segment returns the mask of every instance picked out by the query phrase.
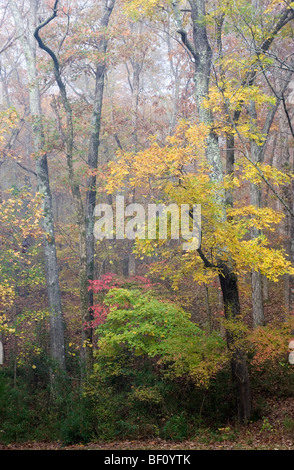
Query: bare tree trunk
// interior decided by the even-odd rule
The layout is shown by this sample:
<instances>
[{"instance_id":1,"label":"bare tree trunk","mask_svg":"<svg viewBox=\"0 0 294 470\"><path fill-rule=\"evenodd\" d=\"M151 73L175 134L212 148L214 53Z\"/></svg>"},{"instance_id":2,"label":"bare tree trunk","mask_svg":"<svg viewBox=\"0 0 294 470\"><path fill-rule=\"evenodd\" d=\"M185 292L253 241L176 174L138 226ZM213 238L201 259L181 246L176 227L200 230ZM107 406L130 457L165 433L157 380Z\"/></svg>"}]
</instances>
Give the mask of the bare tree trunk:
<instances>
[{"instance_id":1,"label":"bare tree trunk","mask_svg":"<svg viewBox=\"0 0 294 470\"><path fill-rule=\"evenodd\" d=\"M102 33L98 48L100 54L103 54L103 60L99 60L96 67L96 76L94 102L93 107L91 121L91 134L88 153L88 166L91 171L87 183L86 203L85 207L86 217L86 232L87 280L94 280L95 266L95 250L94 227L94 211L96 203L96 197L97 193L96 186L96 175L95 170L98 166L98 156L102 109L106 63L104 58L107 51L107 38ZM88 297L88 305L89 309L86 323L88 326L82 330L82 342L91 346L93 341L93 331L91 326L93 299L93 292L89 290ZM102 31L105 31L109 23L110 17L115 4L115 0L108 1L104 0L102 7L100 26ZM92 348L90 347L84 360L88 364L87 368L92 368Z\"/></svg>"},{"instance_id":2,"label":"bare tree trunk","mask_svg":"<svg viewBox=\"0 0 294 470\"><path fill-rule=\"evenodd\" d=\"M252 270L251 277L252 303L252 313L253 323L254 327L261 326L265 324L264 310L263 305L263 298L262 277L260 271ZM262 191L258 184L250 184L250 190L251 204L257 208L261 208ZM257 143L255 141L251 141L251 155L252 161L256 164L260 164L263 159L263 152L259 151ZM251 102L249 109L249 111L253 126L255 126L257 121L257 116L254 102ZM251 235L252 239L258 238L261 234L260 230L253 227L251 231Z\"/></svg>"},{"instance_id":3,"label":"bare tree trunk","mask_svg":"<svg viewBox=\"0 0 294 470\"><path fill-rule=\"evenodd\" d=\"M279 147L279 154L276 158L276 164L280 164L281 171L289 172L293 171L293 163L291 160L288 132L289 127L293 139L294 137L294 129L291 122L290 117L285 98L283 97L283 106L287 118L286 123L281 112L280 114L280 131L283 137ZM288 257L293 264L294 259L294 226L293 215L288 212L285 215L284 236L286 240L285 247ZM293 313L294 309L294 279L293 275L286 274L284 277L284 288L285 308L287 313ZM283 192L284 198L287 202L288 206L294 208L294 186L292 182L289 186L285 187Z\"/></svg>"},{"instance_id":4,"label":"bare tree trunk","mask_svg":"<svg viewBox=\"0 0 294 470\"><path fill-rule=\"evenodd\" d=\"M133 152L137 152L139 148L138 132L139 128L139 101L141 89L141 74L144 65L145 53L140 50L134 52L130 59L131 71L126 63L128 74L128 82L130 87L131 95L132 122L131 141ZM135 276L137 267L136 257L133 251L134 243L130 242L129 246L127 264L127 276ZM143 31L143 22L141 21L132 25L133 33L137 35L138 40ZM132 193L132 203L136 203L136 188L133 188Z\"/></svg>"},{"instance_id":5,"label":"bare tree trunk","mask_svg":"<svg viewBox=\"0 0 294 470\"><path fill-rule=\"evenodd\" d=\"M172 106L171 115L169 121L169 130L168 134L171 135L174 133L177 124L179 107L180 93L180 67L178 63L174 60L173 53L170 28L171 22L171 16L168 14L166 30L166 38L168 57L170 68L170 72L173 77L174 81L172 102Z\"/></svg>"},{"instance_id":6,"label":"bare tree trunk","mask_svg":"<svg viewBox=\"0 0 294 470\"><path fill-rule=\"evenodd\" d=\"M39 45L39 47L49 54L53 62L54 69L54 76L59 89L62 103L66 117L65 145L68 176L70 186L76 213L79 236L79 246L80 268L79 278L80 288L80 300L82 323L82 330L88 328L89 316L88 300L87 257L86 228L84 207L80 190L79 184L76 178L73 162L73 132L72 111L70 103L67 96L66 89L60 74L59 62L54 52L44 43L39 34L39 32L43 27L51 22L57 15L57 10L58 0L56 0L52 9L53 13L47 20L37 26L34 33L35 38ZM82 351L89 352L91 357L92 344L88 344L83 336L83 340L82 347ZM84 363L81 368L84 369Z\"/></svg>"},{"instance_id":7,"label":"bare tree trunk","mask_svg":"<svg viewBox=\"0 0 294 470\"><path fill-rule=\"evenodd\" d=\"M14 19L18 29L22 34L22 42L25 55L28 74L29 84L30 111L33 118L33 124L32 124L34 143L34 150L38 156L36 160L36 172L37 176L38 190L43 197L43 210L44 214L43 219L45 261L46 267L47 287L50 311L50 339L51 357L57 363L61 370L65 370L64 324L62 315L61 298L59 283L59 275L57 261L55 238L52 202L48 170L47 155L42 152L44 139L43 133L41 103L36 64L36 48L33 33L35 26L38 2L35 0L30 0L29 25L29 32L24 31L24 23L19 10L14 0L11 0L10 6Z\"/></svg>"},{"instance_id":8,"label":"bare tree trunk","mask_svg":"<svg viewBox=\"0 0 294 470\"><path fill-rule=\"evenodd\" d=\"M263 293L263 299L265 302L269 300L269 285L268 278L264 276L262 276Z\"/></svg>"},{"instance_id":9,"label":"bare tree trunk","mask_svg":"<svg viewBox=\"0 0 294 470\"><path fill-rule=\"evenodd\" d=\"M4 354L3 337L3 335L4 334L0 333L0 366L4 364L4 358L5 360Z\"/></svg>"}]
</instances>

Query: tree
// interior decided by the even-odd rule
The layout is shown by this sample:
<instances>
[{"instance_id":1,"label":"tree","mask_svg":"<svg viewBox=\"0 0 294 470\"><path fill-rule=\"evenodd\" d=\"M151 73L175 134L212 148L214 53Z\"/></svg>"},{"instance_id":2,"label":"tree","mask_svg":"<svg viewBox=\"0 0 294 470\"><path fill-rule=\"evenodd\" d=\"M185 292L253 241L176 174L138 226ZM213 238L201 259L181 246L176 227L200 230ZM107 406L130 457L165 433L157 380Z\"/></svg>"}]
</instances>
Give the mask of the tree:
<instances>
[{"instance_id":1,"label":"tree","mask_svg":"<svg viewBox=\"0 0 294 470\"><path fill-rule=\"evenodd\" d=\"M175 290L180 288L182 280L190 276L194 282L207 284L218 276L222 287L228 347L232 363L233 380L242 372L243 345L242 332L242 314L236 282L238 277L254 269L276 282L286 273L292 273L293 269L283 250L270 247L269 238L283 218L278 212L270 208L262 208L241 202L236 207L226 208L227 218L223 217L223 202L217 197L219 193L224 194L229 189L240 188L244 181L248 182L252 177L252 167L245 166L234 179L224 178L224 182L212 181L210 175L211 167L207 165L205 154L205 142L209 130L202 123L191 125L183 123L174 136L168 139L166 146L160 146L156 143L150 148L135 154L123 154L119 160L111 164L108 190L113 191L121 185L125 178L130 178L131 184L146 188L146 192L156 190L155 200L177 203L178 207L182 204L200 204L202 221L201 228L201 245L198 249L198 257L194 250L184 252L180 243L169 241L155 239L136 240L136 251L138 258L150 256L158 260L151 263L151 273L161 279L169 279ZM267 174L276 185L281 180L289 181L287 175L269 169ZM249 390L242 388L249 384L237 382L238 399L244 407L248 398L244 393ZM252 240L248 235L253 227L259 228L263 234L259 238ZM228 265L233 267L231 272L227 272ZM256 170L255 177L260 174Z\"/></svg>"},{"instance_id":2,"label":"tree","mask_svg":"<svg viewBox=\"0 0 294 470\"><path fill-rule=\"evenodd\" d=\"M227 168L230 174L234 173L235 145L236 139L241 137L237 129L240 119L241 121L245 111L248 115L253 138L249 136L250 146L250 158L253 165L263 164L272 125L278 108L291 79L291 70L286 73L282 70L275 71L275 64L267 56L280 30L284 28L293 17L291 11L287 8L268 21L263 11L263 6L257 2L253 2L244 6L240 12L232 5L229 11L229 19L236 34L236 39L240 37L240 44L248 58L248 69L244 68L241 87L252 93L252 99L248 101L244 99L239 101L237 107L232 107L227 98L225 100L225 105L230 121L237 132L235 137L231 131L227 135ZM255 326L263 325L265 321L263 309L262 278L258 271L252 270L252 311L253 321ZM225 21L224 10L218 28L219 55L220 59L220 77L218 85L219 89L222 93L231 86L229 80L233 80L233 67L227 72L226 60L222 48L222 31ZM252 204L262 207L262 194L258 184L251 183L250 192ZM260 91L267 90L263 107L259 98L254 95L254 87L258 87ZM243 136L240 140L244 151L248 156L247 143ZM259 231L252 228L252 238L259 236ZM270 81L280 81L279 89L271 84ZM274 5L267 9L266 13L274 12ZM257 77L257 70L261 71L261 77ZM233 61L233 53L228 60ZM256 138L257 133L260 137Z\"/></svg>"},{"instance_id":3,"label":"tree","mask_svg":"<svg viewBox=\"0 0 294 470\"><path fill-rule=\"evenodd\" d=\"M101 16L99 26L101 35L97 45L98 54L102 57L97 62L95 76L95 90L90 129L90 137L88 153L88 166L90 175L87 182L86 207L86 232L87 254L87 277L90 281L94 279L95 255L94 220L94 212L96 204L97 188L97 180L96 171L99 164L98 158L101 123L102 108L104 89L104 85L106 69L106 55L108 43L107 34L107 29L112 12L115 4L115 0L106 1L102 2L101 11ZM92 334L92 328L85 329L84 341L91 346L93 341ZM89 307L93 307L93 297L90 290L89 297ZM89 324L89 319L91 322L92 316L90 313L90 318L86 317L85 321ZM90 348L88 355L92 352Z\"/></svg>"},{"instance_id":4,"label":"tree","mask_svg":"<svg viewBox=\"0 0 294 470\"><path fill-rule=\"evenodd\" d=\"M0 326L0 334L6 337L8 344L13 337L14 349L14 374L16 378L18 354L17 340L19 336L16 326L23 315L25 299L30 293L34 295L38 288L45 282L43 270L43 260L39 257L42 232L40 225L42 218L42 211L40 195L35 196L29 193L26 188L15 188L3 193L0 208L1 230L0 238L1 250L0 277L1 281L0 288L0 303L1 307ZM28 325L34 323L32 314L28 313L27 318L27 336L30 329ZM37 318L41 310L39 306L39 312L35 313Z\"/></svg>"},{"instance_id":5,"label":"tree","mask_svg":"<svg viewBox=\"0 0 294 470\"><path fill-rule=\"evenodd\" d=\"M193 57L195 65L195 72L194 76L195 86L195 95L198 112L199 121L210 129L206 139L206 157L208 162L211 167L211 177L213 181L221 182L223 179L223 173L218 136L214 128L214 123L213 114L211 108L203 107L203 101L209 97L209 86L211 78L213 52L209 41L206 20L207 16L206 12L207 2L203 0L197 0L195 1L189 1L191 12L191 16L193 36L193 43L191 43L183 26L179 5L179 1L173 1L172 6L175 16L177 22L178 30L184 45L189 50ZM232 359L232 375L236 385L237 393L237 403L238 415L241 420L247 421L251 414L251 401L248 370L247 369L246 359L241 349L235 348L233 338L228 332L227 336L229 348L233 350ZM240 315L240 306L237 277L232 263L229 259L224 263L221 259L217 262L220 272L219 278L223 296L225 314L226 318L234 317L235 318ZM226 217L225 210L225 199L224 194L217 194L222 201L223 213L220 217ZM200 253L207 268L210 267L210 262Z\"/></svg>"},{"instance_id":6,"label":"tree","mask_svg":"<svg viewBox=\"0 0 294 470\"><path fill-rule=\"evenodd\" d=\"M207 387L212 379L216 376L226 358L224 342L217 332L208 335L190 320L190 315L172 303L160 301L148 291L141 290L137 288L110 288L104 299L105 305L109 307L109 312L104 322L98 326L97 333L99 337L99 348L94 369L102 376L107 376L111 371L112 367L107 366L111 357L113 364L125 351L129 351L136 357L154 358L159 367L164 365L163 376L174 378L187 377L192 380L196 387ZM128 365L123 363L121 367L125 368Z\"/></svg>"},{"instance_id":7,"label":"tree","mask_svg":"<svg viewBox=\"0 0 294 470\"><path fill-rule=\"evenodd\" d=\"M211 166L211 175L214 180L221 181L223 173L218 138L211 106L203 106L203 102L208 99L212 100L210 88L210 81L212 77L213 57L213 49L210 44L209 37L209 27L211 20L207 15L208 2L202 0L198 1L190 1L192 28L193 36L191 41L183 25L179 4L177 1L172 2L179 33L183 43L193 56L195 65L195 91L199 120L211 129L206 142L206 150L207 160ZM286 4L283 9L278 11L274 21L270 20L260 34L255 24L251 27L247 16L249 10L250 21L256 14L256 7L253 1L253 15L251 15L251 5L245 5L241 2L238 6L239 22L235 29L239 28L240 17L252 32L253 52L248 70L244 75L242 86L250 92L256 80L256 61L262 61L261 56L267 53L279 32L293 19L293 9ZM224 6L216 7L216 11L212 12L215 24L217 46L221 61L220 70L220 76L215 79L221 83L220 90L224 98L223 104L232 130L236 132L236 126L241 116L243 105L245 101L243 97L238 101L238 105L232 113L232 101L229 97L231 92L225 88L231 83L227 80L223 59L222 40L222 30L226 16L232 11L236 14L235 5L229 2ZM240 312L239 297L236 277L233 264L229 263L224 264L220 261L221 274L220 279L224 301L225 314L228 315L229 311L238 316ZM250 403L248 373L242 352L238 350L236 361L232 360L233 373L239 392L239 415L246 420L250 415ZM260 272L253 270L253 308L254 320L256 324L263 323L262 312L261 283ZM231 176L234 172L234 153L235 143L234 132L228 130L226 134L227 148L227 171ZM274 104L270 109L265 122L264 135L268 134L278 104ZM257 151L256 138L251 143L252 148L251 163L256 164L257 153L261 156L262 152ZM255 185L251 185L252 204L259 204L259 192ZM254 105L252 99L248 114L255 120ZM257 236L255 229L253 229L253 237ZM274 7L269 9L272 16ZM231 197L228 202L232 205Z\"/></svg>"},{"instance_id":8,"label":"tree","mask_svg":"<svg viewBox=\"0 0 294 470\"><path fill-rule=\"evenodd\" d=\"M64 324L62 312L61 299L55 239L55 233L52 206L52 198L49 179L47 155L44 145L44 134L42 120L41 100L38 80L36 58L36 48L33 36L33 32L37 18L38 2L34 0L31 0L29 7L29 24L28 31L25 31L24 24L19 8L14 1L10 2L10 6L17 28L21 32L23 40L23 47L26 61L29 84L30 112L33 119L32 127L34 142L34 151L36 155L36 172L38 183L38 190L43 198L43 210L44 248L46 268L48 293L50 312L51 356L57 363L61 370L65 370Z\"/></svg>"},{"instance_id":9,"label":"tree","mask_svg":"<svg viewBox=\"0 0 294 470\"><path fill-rule=\"evenodd\" d=\"M65 147L69 183L74 201L79 232L80 276L80 294L82 325L82 361L87 371L91 370L92 358L92 330L89 326L92 318L91 309L92 297L88 290L88 279L93 279L94 271L94 238L93 231L94 221L93 217L96 200L96 171L98 163L99 140L105 68L105 55L107 47L106 30L115 2L104 0L100 26L100 36L97 47L100 56L96 64L95 79L95 93L91 120L88 159L89 179L88 177L86 200L84 204L79 182L75 173L73 160L74 144L74 137L73 114L71 105L60 69L59 59L55 53L43 40L40 35L40 31L57 17L58 11L58 0L53 5L51 16L36 27L34 34L40 48L48 54L52 60L55 80L58 86L64 111L66 116Z\"/></svg>"}]
</instances>

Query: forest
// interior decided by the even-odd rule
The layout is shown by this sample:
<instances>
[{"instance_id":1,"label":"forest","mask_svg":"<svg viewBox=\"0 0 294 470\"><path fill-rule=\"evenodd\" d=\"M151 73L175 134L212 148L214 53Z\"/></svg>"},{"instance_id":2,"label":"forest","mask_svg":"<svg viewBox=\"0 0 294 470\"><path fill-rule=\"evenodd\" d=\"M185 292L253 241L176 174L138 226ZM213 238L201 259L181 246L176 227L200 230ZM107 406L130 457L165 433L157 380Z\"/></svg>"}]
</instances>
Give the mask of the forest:
<instances>
[{"instance_id":1,"label":"forest","mask_svg":"<svg viewBox=\"0 0 294 470\"><path fill-rule=\"evenodd\" d=\"M294 450L294 2L270 0L0 0L0 449L77 449L227 449Z\"/></svg>"}]
</instances>

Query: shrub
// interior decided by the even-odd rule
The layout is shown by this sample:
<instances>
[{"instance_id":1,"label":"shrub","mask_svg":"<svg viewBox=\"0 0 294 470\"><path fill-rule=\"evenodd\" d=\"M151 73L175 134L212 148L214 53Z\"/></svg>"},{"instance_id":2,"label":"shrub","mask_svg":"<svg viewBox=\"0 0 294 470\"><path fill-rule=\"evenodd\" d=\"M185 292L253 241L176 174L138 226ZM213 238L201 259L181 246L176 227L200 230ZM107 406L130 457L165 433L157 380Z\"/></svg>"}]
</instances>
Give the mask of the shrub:
<instances>
[{"instance_id":1,"label":"shrub","mask_svg":"<svg viewBox=\"0 0 294 470\"><path fill-rule=\"evenodd\" d=\"M98 341L98 348L95 354L94 374L86 392L92 401L95 418L95 430L100 439L137 438L162 436L169 439L182 439L193 434L200 420L198 415L206 408L210 413L210 403L207 399L203 407L203 394L206 394L211 384L222 369L225 361L225 344L217 334L208 335L190 320L190 315L174 304L159 301L150 292L134 289L112 288L103 299L108 310L107 316L97 329ZM223 400L217 397L211 401L212 415Z\"/></svg>"},{"instance_id":2,"label":"shrub","mask_svg":"<svg viewBox=\"0 0 294 470\"><path fill-rule=\"evenodd\" d=\"M29 404L29 395L24 387L16 386L12 387L9 377L1 376L0 379L0 441L5 443L21 441L27 439L31 434L31 425L32 415Z\"/></svg>"},{"instance_id":3,"label":"shrub","mask_svg":"<svg viewBox=\"0 0 294 470\"><path fill-rule=\"evenodd\" d=\"M140 291L123 289L111 289L103 302L111 308L104 324L100 325L97 330L99 337L99 347L96 357L95 370L101 374L114 375L120 374L125 364L121 361L126 352L130 353L134 356L153 359L157 367L161 365L164 375L174 378L188 376L198 387L208 386L210 380L222 368L225 358L225 345L221 337L215 332L209 336L190 320L190 315L172 303L161 302L148 293L144 293Z\"/></svg>"}]
</instances>

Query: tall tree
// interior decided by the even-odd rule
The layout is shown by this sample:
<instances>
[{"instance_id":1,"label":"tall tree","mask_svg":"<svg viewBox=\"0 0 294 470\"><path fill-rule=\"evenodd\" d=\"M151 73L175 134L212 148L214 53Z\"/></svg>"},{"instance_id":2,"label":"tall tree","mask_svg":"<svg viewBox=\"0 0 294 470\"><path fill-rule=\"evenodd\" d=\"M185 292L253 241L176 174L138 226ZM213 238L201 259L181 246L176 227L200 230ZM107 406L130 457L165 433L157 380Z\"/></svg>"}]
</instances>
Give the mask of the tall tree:
<instances>
[{"instance_id":1,"label":"tall tree","mask_svg":"<svg viewBox=\"0 0 294 470\"><path fill-rule=\"evenodd\" d=\"M87 161L89 172L87 183L86 201L84 202L78 178L75 172L73 155L74 149L74 136L73 113L70 101L68 97L64 79L61 73L59 59L55 52L46 44L40 35L40 31L58 16L58 0L55 0L51 16L37 26L35 30L34 35L41 49L45 51L52 59L55 79L59 89L62 103L66 117L65 146L69 182L74 201L79 233L80 279L80 298L82 322L82 371L90 371L92 367L92 318L92 310L93 300L92 295L89 291L89 280L94 278L94 255L95 251L94 228L94 211L96 203L96 171L98 164L98 156L104 81L106 62L105 54L107 49L107 39L106 30L114 5L114 0L103 0L99 27L99 40L97 46L99 57L96 65L95 76L95 89L92 113L90 124L90 138Z\"/></svg>"},{"instance_id":2,"label":"tall tree","mask_svg":"<svg viewBox=\"0 0 294 470\"><path fill-rule=\"evenodd\" d=\"M25 24L20 9L14 0L9 3L17 29L21 34L23 50L25 55L29 85L29 95L30 111L32 118L32 126L34 147L34 151L36 155L36 170L38 190L42 196L43 204L43 212L44 248L47 279L47 284L50 312L50 343L52 359L56 361L59 367L64 371L66 366L65 361L64 326L64 321L62 313L61 296L59 282L59 273L57 261L54 223L52 205L52 198L50 186L48 167L47 153L44 147L44 134L40 90L39 86L36 59L36 45L33 34L35 28L38 10L38 0L30 0L27 14L28 20L28 26L25 30Z\"/></svg>"},{"instance_id":3,"label":"tall tree","mask_svg":"<svg viewBox=\"0 0 294 470\"><path fill-rule=\"evenodd\" d=\"M195 67L195 94L198 111L199 121L210 129L206 141L206 157L211 169L211 179L216 182L223 182L223 169L218 136L214 129L214 121L211 109L203 106L203 101L209 97L209 86L211 78L213 53L209 40L206 21L206 0L189 0L193 33L193 39L191 43L183 24L179 2L174 0L172 4L180 36L184 45L193 56ZM236 346L233 334L227 331L227 338L228 346L232 353L231 365L232 369L232 375L236 388L237 412L240 419L246 421L251 417L251 396L246 356L240 347ZM222 260L221 253L217 262L220 273L219 277L223 298L225 315L227 319L238 318L240 314L240 304L238 282L233 263ZM218 197L223 208L221 217L226 218L225 203L225 196L222 192ZM211 263L199 248L198 251L206 267L212 267Z\"/></svg>"},{"instance_id":4,"label":"tall tree","mask_svg":"<svg viewBox=\"0 0 294 470\"><path fill-rule=\"evenodd\" d=\"M106 55L108 43L107 34L107 29L112 12L115 4L115 0L104 0L101 5L101 14L99 22L100 35L97 47L98 53L102 59L97 61L95 73L95 88L91 120L90 133L90 138L87 161L90 172L87 182L86 204L85 208L86 212L86 232L87 254L87 280L94 280L95 264L95 250L94 227L94 211L96 203L97 189L97 182L96 171L99 165L99 146L103 98L106 68ZM93 339L92 334L93 330L90 324L92 317L91 308L93 305L93 292L89 290L89 303L90 313L89 311L90 318L86 318L89 327L84 330L84 341L91 346ZM88 353L90 361L92 360L91 347Z\"/></svg>"}]
</instances>

